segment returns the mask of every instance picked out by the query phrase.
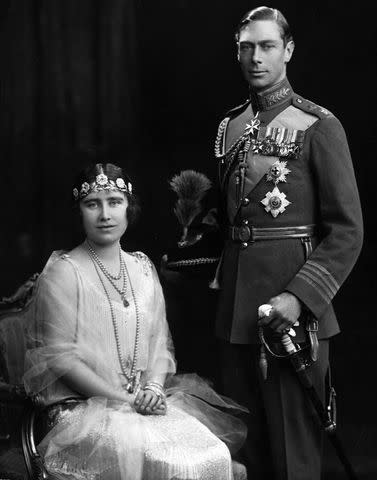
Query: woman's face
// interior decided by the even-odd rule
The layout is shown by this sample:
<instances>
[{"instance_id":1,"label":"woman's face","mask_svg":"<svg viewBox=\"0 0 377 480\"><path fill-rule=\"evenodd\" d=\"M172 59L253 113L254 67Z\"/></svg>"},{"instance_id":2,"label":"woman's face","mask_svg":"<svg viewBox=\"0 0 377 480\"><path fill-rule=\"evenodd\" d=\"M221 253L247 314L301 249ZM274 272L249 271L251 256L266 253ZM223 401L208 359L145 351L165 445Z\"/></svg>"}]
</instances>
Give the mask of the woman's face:
<instances>
[{"instance_id":1,"label":"woman's face","mask_svg":"<svg viewBox=\"0 0 377 480\"><path fill-rule=\"evenodd\" d=\"M117 190L111 191L103 190L98 192L93 192L89 194L80 201L80 210L82 215L83 227L87 237L91 242L102 246L109 245L120 240L128 227L127 214L128 201L126 195L122 192Z\"/></svg>"}]
</instances>

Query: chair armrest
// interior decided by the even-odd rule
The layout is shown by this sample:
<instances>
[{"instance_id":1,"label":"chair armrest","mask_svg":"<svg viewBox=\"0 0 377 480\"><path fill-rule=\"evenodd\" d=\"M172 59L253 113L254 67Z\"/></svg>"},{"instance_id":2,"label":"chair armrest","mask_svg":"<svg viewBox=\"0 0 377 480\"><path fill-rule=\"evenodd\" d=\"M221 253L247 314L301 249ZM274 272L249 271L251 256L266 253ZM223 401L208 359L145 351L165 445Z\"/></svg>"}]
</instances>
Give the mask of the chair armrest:
<instances>
[{"instance_id":1,"label":"chair armrest","mask_svg":"<svg viewBox=\"0 0 377 480\"><path fill-rule=\"evenodd\" d=\"M38 406L35 405L31 399L28 399L25 407L22 425L21 436L23 453L25 462L30 480L37 478L39 480L48 480L49 476L42 459L36 447L35 432L38 414L40 414L41 410Z\"/></svg>"}]
</instances>

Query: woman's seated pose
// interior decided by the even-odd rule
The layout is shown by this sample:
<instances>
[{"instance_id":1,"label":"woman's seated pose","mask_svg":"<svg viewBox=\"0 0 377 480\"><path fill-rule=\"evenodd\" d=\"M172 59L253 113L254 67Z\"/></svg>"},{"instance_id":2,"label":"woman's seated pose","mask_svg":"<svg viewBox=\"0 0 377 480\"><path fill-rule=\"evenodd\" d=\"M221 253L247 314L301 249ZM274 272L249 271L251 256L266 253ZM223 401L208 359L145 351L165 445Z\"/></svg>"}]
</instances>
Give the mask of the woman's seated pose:
<instances>
[{"instance_id":1,"label":"woman's seated pose","mask_svg":"<svg viewBox=\"0 0 377 480\"><path fill-rule=\"evenodd\" d=\"M172 343L166 319L163 293L154 267L146 255L140 252L129 253L120 249L120 239L134 219L138 207L129 178L115 164L92 164L81 174L73 190L73 198L86 235L85 241L70 252L54 252L39 278L33 305L33 320L30 335L32 345L26 356L27 369L24 378L25 387L29 395L38 395L46 409L49 431L38 447L48 471L57 478L84 480L116 479L121 480L209 479L224 480L233 478L230 451L239 447L245 436L244 424L223 410L242 408L218 395L196 375L174 376L175 366Z\"/></svg>"}]
</instances>

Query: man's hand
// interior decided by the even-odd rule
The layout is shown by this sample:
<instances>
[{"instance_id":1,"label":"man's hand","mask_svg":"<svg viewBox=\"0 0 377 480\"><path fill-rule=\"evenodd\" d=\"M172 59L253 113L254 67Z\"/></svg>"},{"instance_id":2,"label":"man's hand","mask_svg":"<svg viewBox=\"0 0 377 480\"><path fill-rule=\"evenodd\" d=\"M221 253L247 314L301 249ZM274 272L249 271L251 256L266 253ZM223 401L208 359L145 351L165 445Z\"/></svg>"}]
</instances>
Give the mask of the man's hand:
<instances>
[{"instance_id":1,"label":"man's hand","mask_svg":"<svg viewBox=\"0 0 377 480\"><path fill-rule=\"evenodd\" d=\"M269 315L262 317L259 321L259 325L268 326L273 330L281 334L285 330L291 328L297 321L301 313L301 303L296 296L288 292L284 292L279 295L270 299L266 303L271 305L273 307Z\"/></svg>"}]
</instances>

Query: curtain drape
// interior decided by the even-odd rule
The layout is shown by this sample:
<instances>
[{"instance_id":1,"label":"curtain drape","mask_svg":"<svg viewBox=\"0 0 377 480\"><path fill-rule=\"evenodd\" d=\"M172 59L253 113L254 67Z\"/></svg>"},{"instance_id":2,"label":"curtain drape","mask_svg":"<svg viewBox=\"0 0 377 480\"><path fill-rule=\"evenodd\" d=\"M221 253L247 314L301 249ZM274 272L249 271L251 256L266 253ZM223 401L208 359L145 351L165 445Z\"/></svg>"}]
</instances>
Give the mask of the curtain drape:
<instances>
[{"instance_id":1,"label":"curtain drape","mask_svg":"<svg viewBox=\"0 0 377 480\"><path fill-rule=\"evenodd\" d=\"M1 30L0 34L1 72L0 147L2 168L1 177L1 196L4 209L0 242L0 262L8 273L7 286L11 276L19 279L38 267L54 248L71 243L74 235L69 200L72 181L78 169L72 152L95 145L109 145L127 158L127 169L132 170L137 161L137 144L139 136L139 60L138 56L136 0L9 0L2 2L0 9Z\"/></svg>"}]
</instances>

